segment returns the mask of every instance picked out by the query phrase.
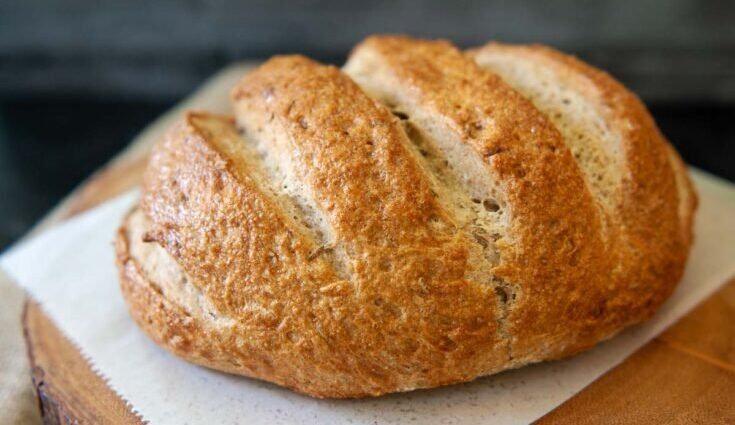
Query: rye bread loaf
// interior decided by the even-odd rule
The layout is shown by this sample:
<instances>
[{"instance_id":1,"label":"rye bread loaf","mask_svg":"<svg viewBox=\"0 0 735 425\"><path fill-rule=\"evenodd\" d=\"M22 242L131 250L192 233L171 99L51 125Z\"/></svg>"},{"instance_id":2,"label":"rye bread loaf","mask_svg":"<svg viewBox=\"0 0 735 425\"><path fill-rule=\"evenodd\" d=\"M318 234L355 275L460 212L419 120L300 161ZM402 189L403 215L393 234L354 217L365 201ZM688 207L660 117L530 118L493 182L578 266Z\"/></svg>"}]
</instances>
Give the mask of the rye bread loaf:
<instances>
[{"instance_id":1,"label":"rye bread loaf","mask_svg":"<svg viewBox=\"0 0 735 425\"><path fill-rule=\"evenodd\" d=\"M265 380L317 397L362 397L463 382L514 367L575 354L652 315L681 277L691 243L696 196L680 158L663 137L640 100L606 74L547 47L492 44L463 53L446 41L428 41L396 36L370 37L355 48L342 71L299 56L277 56L246 76L231 92L235 119L201 112L187 112L155 148L144 178L140 205L126 217L115 242L122 289L134 319L155 341L177 355L204 366Z\"/></svg>"}]
</instances>

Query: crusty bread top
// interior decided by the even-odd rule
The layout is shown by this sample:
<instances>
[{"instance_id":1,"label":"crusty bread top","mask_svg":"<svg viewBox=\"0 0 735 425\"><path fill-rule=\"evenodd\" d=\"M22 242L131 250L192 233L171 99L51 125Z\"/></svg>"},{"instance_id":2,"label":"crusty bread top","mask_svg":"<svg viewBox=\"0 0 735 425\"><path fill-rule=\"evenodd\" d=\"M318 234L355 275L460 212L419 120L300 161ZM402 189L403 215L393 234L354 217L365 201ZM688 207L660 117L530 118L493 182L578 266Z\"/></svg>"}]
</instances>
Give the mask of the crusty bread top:
<instances>
[{"instance_id":1,"label":"crusty bread top","mask_svg":"<svg viewBox=\"0 0 735 425\"><path fill-rule=\"evenodd\" d=\"M451 383L579 351L652 314L681 275L691 239L691 217L696 200L680 159L659 133L641 102L611 78L569 57L542 48L489 45L464 54L447 42L387 36L370 38L356 47L343 71L299 56L275 57L244 78L231 93L236 119L191 112L156 146L144 179L141 210L128 217L117 244L124 289L135 318L158 342L191 361L272 381L313 395L342 397L379 394ZM184 349L180 342L184 322L205 332L198 340L189 329ZM164 249L145 249L152 241Z\"/></svg>"},{"instance_id":2,"label":"crusty bread top","mask_svg":"<svg viewBox=\"0 0 735 425\"><path fill-rule=\"evenodd\" d=\"M670 293L680 274L687 257L692 238L692 222L697 200L681 160L659 131L644 105L636 96L607 74L572 57L542 46L514 46L491 43L469 53L480 65L496 73L520 92L529 98L565 133L565 141L575 155L578 164L588 177L588 187L597 197L609 227L605 233L609 254L615 257L612 267L612 280L617 282L613 290L615 297L607 302L607 308L619 310L621 317L629 316L631 305L637 305L651 313ZM595 154L595 146L608 152L608 156ZM611 169L607 174L620 174L611 180L603 174L606 168ZM586 127L591 121L598 131L589 131ZM587 122L578 122L581 115ZM594 177L599 185L595 188Z\"/></svg>"},{"instance_id":3,"label":"crusty bread top","mask_svg":"<svg viewBox=\"0 0 735 425\"><path fill-rule=\"evenodd\" d=\"M346 72L373 94L406 113L449 157L455 145L470 146L450 162L468 161L470 157L479 163L484 179L468 182L469 186L491 187L496 201L507 216L505 229L496 242L501 258L500 264L491 271L493 278L510 288L508 317L504 321L506 332L512 337L511 356L513 361L521 361L555 352L576 340L590 322L593 332L602 332L597 315L604 301L601 282L607 265L601 230L601 216L584 184L580 171L556 128L530 103L494 74L482 71L471 59L446 42L415 41L404 37L373 37L356 47L345 67ZM462 164L457 168L460 173L467 168Z\"/></svg>"},{"instance_id":4,"label":"crusty bread top","mask_svg":"<svg viewBox=\"0 0 735 425\"><path fill-rule=\"evenodd\" d=\"M482 369L488 373L504 366L506 348L496 331L497 299L492 287L462 279L469 261L465 241L450 232L423 177L397 138L403 133L396 118L365 95L343 73L297 56L271 61L280 71L266 66L250 75L234 93L252 111L238 111L248 141L240 140L240 148L257 152L261 146L248 140L256 137L291 170L282 170L283 175L296 174L309 193L296 199L275 194L284 182L261 155L253 155L247 165L234 150L235 127L227 119L193 113L155 149L145 183L142 207L153 224L148 236L162 244L222 313L239 321L241 342L256 352L268 345L273 370L283 371L284 381L307 372L294 373L294 367L335 380L348 369L354 382L333 382L330 388L308 388L311 393L331 391L335 394L376 394L387 385L399 389L465 379ZM320 207L330 227L322 241L302 216L310 211L301 204ZM272 134L259 134L259 117L271 117ZM350 257L348 266L335 265L337 248ZM405 276L406 284L395 284L394 276ZM307 162L316 158L328 168ZM469 356L480 349L484 359ZM463 363L461 371L446 365ZM300 102L279 102L280 98L296 99ZM315 385L324 386L324 382L311 377ZM285 210L296 212L296 217L284 215ZM316 190L322 194L305 201ZM304 381L288 385L303 388ZM275 143L288 144L280 151ZM279 83L270 85L275 74Z\"/></svg>"}]
</instances>

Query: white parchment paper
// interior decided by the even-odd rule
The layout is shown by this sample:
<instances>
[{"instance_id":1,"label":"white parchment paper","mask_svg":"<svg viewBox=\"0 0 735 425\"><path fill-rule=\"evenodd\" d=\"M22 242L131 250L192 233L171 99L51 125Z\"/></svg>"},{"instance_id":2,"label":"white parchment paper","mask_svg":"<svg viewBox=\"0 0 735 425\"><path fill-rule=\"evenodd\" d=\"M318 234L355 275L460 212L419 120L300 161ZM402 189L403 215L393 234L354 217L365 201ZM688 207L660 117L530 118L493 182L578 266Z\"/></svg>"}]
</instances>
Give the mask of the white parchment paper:
<instances>
[{"instance_id":1,"label":"white parchment paper","mask_svg":"<svg viewBox=\"0 0 735 425\"><path fill-rule=\"evenodd\" d=\"M0 258L0 266L38 301L56 323L91 360L115 391L129 401L144 418L154 424L247 424L348 423L362 424L412 422L423 424L497 423L502 424L528 423L548 412L614 366L705 298L735 274L735 187L698 171L693 171L701 202L696 221L696 242L683 280L672 297L650 322L629 330L585 353L566 360L535 365L477 380L472 383L365 400L315 400L269 384L216 372L185 363L156 346L136 326L129 317L119 290L111 240L122 216L137 199L137 193L131 192L14 248Z\"/></svg>"}]
</instances>

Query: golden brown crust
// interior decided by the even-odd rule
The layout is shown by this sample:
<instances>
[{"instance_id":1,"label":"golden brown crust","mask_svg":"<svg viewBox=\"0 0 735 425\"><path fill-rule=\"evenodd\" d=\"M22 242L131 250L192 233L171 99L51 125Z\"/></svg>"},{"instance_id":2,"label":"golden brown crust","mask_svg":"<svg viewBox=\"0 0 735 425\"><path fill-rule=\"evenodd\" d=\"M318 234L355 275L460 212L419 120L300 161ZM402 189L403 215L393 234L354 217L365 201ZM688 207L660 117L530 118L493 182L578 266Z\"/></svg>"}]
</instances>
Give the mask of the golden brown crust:
<instances>
[{"instance_id":1,"label":"golden brown crust","mask_svg":"<svg viewBox=\"0 0 735 425\"><path fill-rule=\"evenodd\" d=\"M291 56L272 59L244 79L232 92L239 125L252 130L273 153L280 139L285 145L280 154L288 157L298 179L314 197L317 206L324 214L331 230L326 246L344 251L349 271L347 286L353 289L355 305L343 304L344 322L338 325L349 327L351 335L341 338L351 352L386 370L397 364L393 374L406 375L396 378L410 388L425 386L428 379L445 382L443 368L448 366L460 376L499 368L504 359L505 345L496 333L496 299L491 288L465 280L464 275L468 265L467 241L453 231L449 218L436 202L426 179L405 146L405 135L396 118L385 108L367 96L348 78L334 67L320 65L303 57ZM458 297L452 312L443 308L445 294L431 293L435 284ZM432 377L416 368L433 364ZM464 296L473 299L466 310L461 303ZM475 361L477 351L482 351L483 362ZM363 330L381 328L380 334ZM426 311L434 311L435 317L427 317ZM397 347L392 339L404 339ZM269 127L267 131L258 131L261 125Z\"/></svg>"},{"instance_id":2,"label":"golden brown crust","mask_svg":"<svg viewBox=\"0 0 735 425\"><path fill-rule=\"evenodd\" d=\"M415 243L429 245L436 243L435 237L426 226L430 217L438 212L426 181L401 144L396 142L403 134L391 112L361 92L358 86L334 67L321 65L299 55L271 59L236 86L232 98L240 125L255 127L254 123L266 122L267 128L259 127L260 135L273 151L274 138L280 137L288 141L287 149L292 157L297 176L313 193L317 203L325 212L336 234L336 242L352 244L356 254L369 245L387 243L399 249Z\"/></svg>"},{"instance_id":3,"label":"golden brown crust","mask_svg":"<svg viewBox=\"0 0 735 425\"><path fill-rule=\"evenodd\" d=\"M414 105L442 124L479 159L507 208L507 229L494 244L500 260L475 263L478 242L436 194L430 170L423 166L398 119L338 69L298 56L276 57L242 80L231 95L245 139L238 133L233 118L188 112L155 148L144 179L141 210L126 217L115 244L122 288L134 319L159 344L194 363L273 382L317 397L360 397L466 381L508 368L574 353L651 314L678 280L688 251L694 194L677 156L671 152L641 103L606 75L554 52L530 50L595 82L610 107L609 124L625 130L627 170L618 212L625 229L625 245L614 245L603 231L604 212L599 209L559 131L531 102L446 42L431 42L402 37L372 37L356 48L352 58L372 54ZM198 294L219 318L177 301L178 290ZM284 193L277 180L285 174L299 183L298 199ZM176 283L157 282L152 269L173 266ZM165 250L156 260L134 244L157 244ZM489 282L504 282L516 289L516 294L500 294ZM321 217L317 228L303 220L306 214ZM679 208L681 194L687 194L688 206ZM610 277L616 267L623 267L614 280Z\"/></svg>"},{"instance_id":4,"label":"golden brown crust","mask_svg":"<svg viewBox=\"0 0 735 425\"><path fill-rule=\"evenodd\" d=\"M251 344L247 337L248 328L239 326L231 329L219 329L210 325L200 317L193 315L166 297L157 283L151 280L145 271L140 259L134 257L131 252L130 227L130 218L135 213L134 209L125 218L122 226L118 232L115 243L117 263L120 274L121 288L132 316L141 328L157 343L178 356L197 364L232 373L263 379L303 392L318 396L340 396L320 389L306 386L299 380L308 380L313 368L303 370L301 376L290 369L282 370L279 364L271 361L268 350L274 347L262 347ZM297 356L302 353L296 347L293 354ZM338 375L332 371L332 376Z\"/></svg>"},{"instance_id":5,"label":"golden brown crust","mask_svg":"<svg viewBox=\"0 0 735 425\"><path fill-rule=\"evenodd\" d=\"M263 358L258 373L245 370L240 373L282 383L313 395L336 397L371 395L467 380L499 369L504 363L504 347L496 333L496 298L491 288L461 278L467 259L463 247L451 238L437 239L423 230L432 215L422 213L413 225L415 231L397 229L380 241L373 240L356 250L353 282L340 281L330 267L315 256L307 241L276 212L277 208L269 200L252 182L243 167L235 167L233 158L216 146L234 128L228 119L189 113L154 152L144 186L143 208L154 225L148 236L164 246L222 313L237 320L240 328L228 332L230 339L238 339L243 347L228 345L218 348L236 359ZM364 155L393 158L400 154L388 143L399 125L387 114L389 130L374 138L375 149ZM381 209L380 204L391 200L375 198L372 205L351 204L344 208ZM404 237L399 248L387 237ZM392 281L392 276L405 276L405 284ZM411 242L407 235L417 232L418 242ZM294 75L309 76L304 70L294 70ZM245 241L258 248L248 251ZM377 125L370 116L365 121Z\"/></svg>"},{"instance_id":6,"label":"golden brown crust","mask_svg":"<svg viewBox=\"0 0 735 425\"><path fill-rule=\"evenodd\" d=\"M512 340L512 357L509 362L525 363L588 346L610 331L599 326L600 305L605 301L602 292L604 273L608 266L600 234L600 219L578 169L555 127L527 101L493 74L482 70L449 43L417 40L406 37L371 37L354 49L353 58L363 54L376 54L388 69L431 111L438 121L448 121L455 133L483 159L504 196L512 217L510 234L498 241L502 263L492 271L496 277L520 289L505 325Z\"/></svg>"},{"instance_id":7,"label":"golden brown crust","mask_svg":"<svg viewBox=\"0 0 735 425\"><path fill-rule=\"evenodd\" d=\"M582 62L576 58L541 45L517 46L490 43L483 47L471 50L469 55L480 58L485 54L502 52L540 62L543 66L560 74L565 83L599 106L608 127L620 133L623 177L616 201L616 208L609 217L614 224L608 250L616 258L609 284L611 288L606 308L611 319L617 317L615 325L619 327L640 321L650 316L669 295L682 275L691 244L693 215L696 208L696 196L681 159L660 132L644 104L632 93L606 73Z\"/></svg>"}]
</instances>

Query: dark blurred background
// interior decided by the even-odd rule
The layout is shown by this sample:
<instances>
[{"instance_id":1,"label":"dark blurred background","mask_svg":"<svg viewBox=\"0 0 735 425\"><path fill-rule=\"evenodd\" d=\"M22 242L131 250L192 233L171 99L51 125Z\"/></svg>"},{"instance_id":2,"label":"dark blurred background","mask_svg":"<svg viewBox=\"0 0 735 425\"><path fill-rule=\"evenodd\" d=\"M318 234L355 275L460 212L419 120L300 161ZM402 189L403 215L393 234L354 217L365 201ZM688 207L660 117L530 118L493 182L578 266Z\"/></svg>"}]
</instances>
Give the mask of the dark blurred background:
<instances>
[{"instance_id":1,"label":"dark blurred background","mask_svg":"<svg viewBox=\"0 0 735 425\"><path fill-rule=\"evenodd\" d=\"M647 102L661 128L689 163L731 180L735 180L735 2L683 0L589 1L406 1L285 1L190 0L186 1L0 0L0 250L16 239L78 183L124 147L139 130L224 65L241 59L264 58L276 53L299 52L324 61L341 63L352 45L371 32L400 32L420 36L449 38L465 48L493 39L509 42L541 42L571 52L608 71L629 86Z\"/></svg>"}]
</instances>

